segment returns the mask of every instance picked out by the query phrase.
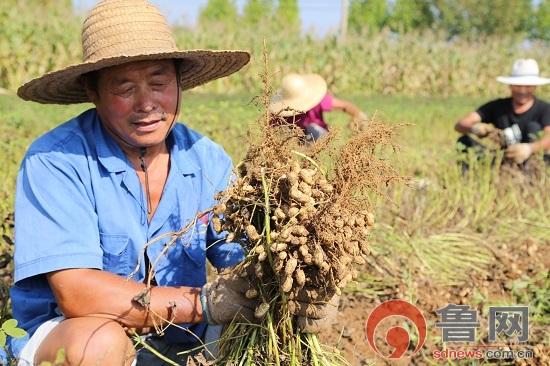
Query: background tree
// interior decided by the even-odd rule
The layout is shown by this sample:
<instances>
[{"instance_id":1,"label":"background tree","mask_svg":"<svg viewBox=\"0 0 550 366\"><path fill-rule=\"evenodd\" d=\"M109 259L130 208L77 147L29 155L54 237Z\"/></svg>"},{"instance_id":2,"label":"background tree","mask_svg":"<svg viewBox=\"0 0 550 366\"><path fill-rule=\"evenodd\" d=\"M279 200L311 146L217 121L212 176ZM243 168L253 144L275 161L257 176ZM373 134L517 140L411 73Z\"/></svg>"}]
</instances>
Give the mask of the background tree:
<instances>
[{"instance_id":1,"label":"background tree","mask_svg":"<svg viewBox=\"0 0 550 366\"><path fill-rule=\"evenodd\" d=\"M531 0L493 0L489 1L469 0L434 0L433 7L438 16L438 21L440 25L452 35L461 34L469 34L473 35L478 34L511 34L524 32L528 30L529 21L533 15L533 5Z\"/></svg>"},{"instance_id":2,"label":"background tree","mask_svg":"<svg viewBox=\"0 0 550 366\"><path fill-rule=\"evenodd\" d=\"M273 0L248 0L244 6L243 11L243 19L246 24L252 25L256 25L261 22L270 19L273 11Z\"/></svg>"},{"instance_id":3,"label":"background tree","mask_svg":"<svg viewBox=\"0 0 550 366\"><path fill-rule=\"evenodd\" d=\"M542 0L539 4L535 12L533 28L531 34L535 38L550 40L550 0Z\"/></svg>"},{"instance_id":4,"label":"background tree","mask_svg":"<svg viewBox=\"0 0 550 366\"><path fill-rule=\"evenodd\" d=\"M388 20L388 24L394 31L403 32L407 32L416 29L423 29L431 27L434 21L434 16L432 12L432 0L396 0L393 5Z\"/></svg>"},{"instance_id":5,"label":"background tree","mask_svg":"<svg viewBox=\"0 0 550 366\"><path fill-rule=\"evenodd\" d=\"M199 24L204 26L205 25L210 25L213 23L228 25L230 26L236 24L237 20L237 7L234 0L208 0L207 4L202 8L200 9L199 16Z\"/></svg>"},{"instance_id":6,"label":"background tree","mask_svg":"<svg viewBox=\"0 0 550 366\"><path fill-rule=\"evenodd\" d=\"M350 31L360 32L364 29L367 29L371 31L378 31L386 24L388 7L386 0L351 0L349 14L349 19L348 23Z\"/></svg>"},{"instance_id":7,"label":"background tree","mask_svg":"<svg viewBox=\"0 0 550 366\"><path fill-rule=\"evenodd\" d=\"M275 18L278 26L283 28L296 31L301 29L301 24L299 12L299 8L296 0L280 0L275 13Z\"/></svg>"}]
</instances>

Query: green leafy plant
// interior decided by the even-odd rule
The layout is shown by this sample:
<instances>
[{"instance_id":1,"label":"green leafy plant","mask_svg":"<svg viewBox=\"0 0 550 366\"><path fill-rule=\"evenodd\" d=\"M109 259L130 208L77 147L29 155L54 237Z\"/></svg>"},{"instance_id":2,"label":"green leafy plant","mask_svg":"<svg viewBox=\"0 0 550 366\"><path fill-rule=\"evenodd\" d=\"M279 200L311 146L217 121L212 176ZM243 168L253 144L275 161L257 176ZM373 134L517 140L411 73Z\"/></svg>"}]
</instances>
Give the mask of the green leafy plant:
<instances>
[{"instance_id":1,"label":"green leafy plant","mask_svg":"<svg viewBox=\"0 0 550 366\"><path fill-rule=\"evenodd\" d=\"M5 348L6 343L8 335L15 338L21 338L27 335L26 331L22 329L17 327L18 323L16 319L8 319L2 323L0 330L0 348Z\"/></svg>"}]
</instances>

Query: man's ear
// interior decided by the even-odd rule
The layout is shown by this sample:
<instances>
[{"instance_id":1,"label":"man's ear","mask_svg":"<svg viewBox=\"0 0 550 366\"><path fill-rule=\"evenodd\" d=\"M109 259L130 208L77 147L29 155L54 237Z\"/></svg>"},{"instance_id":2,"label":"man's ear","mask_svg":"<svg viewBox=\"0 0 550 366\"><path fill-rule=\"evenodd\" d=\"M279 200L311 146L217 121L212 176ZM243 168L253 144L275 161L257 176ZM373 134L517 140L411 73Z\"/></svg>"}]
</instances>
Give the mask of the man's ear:
<instances>
[{"instance_id":1,"label":"man's ear","mask_svg":"<svg viewBox=\"0 0 550 366\"><path fill-rule=\"evenodd\" d=\"M87 96L91 103L96 104L99 98L99 95L97 91L97 83L92 83L89 76L85 75L84 74L81 78L81 82L85 90Z\"/></svg>"}]
</instances>

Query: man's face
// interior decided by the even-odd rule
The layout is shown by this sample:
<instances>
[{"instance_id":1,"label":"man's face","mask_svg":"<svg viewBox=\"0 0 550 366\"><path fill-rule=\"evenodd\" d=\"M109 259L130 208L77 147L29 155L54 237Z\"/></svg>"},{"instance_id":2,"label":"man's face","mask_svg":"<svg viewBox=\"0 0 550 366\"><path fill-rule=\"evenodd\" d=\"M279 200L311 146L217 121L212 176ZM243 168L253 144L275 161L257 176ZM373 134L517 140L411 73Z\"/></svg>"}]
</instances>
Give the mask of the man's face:
<instances>
[{"instance_id":1,"label":"man's face","mask_svg":"<svg viewBox=\"0 0 550 366\"><path fill-rule=\"evenodd\" d=\"M521 105L531 101L533 98L536 86L517 85L511 85L510 88L512 98L515 103Z\"/></svg>"},{"instance_id":2,"label":"man's face","mask_svg":"<svg viewBox=\"0 0 550 366\"><path fill-rule=\"evenodd\" d=\"M176 113L177 94L176 70L172 60L155 60L134 62L99 70L97 84L97 92L89 91L90 96L106 129L120 142L121 138L126 144L136 147L150 147L163 143Z\"/></svg>"}]
</instances>

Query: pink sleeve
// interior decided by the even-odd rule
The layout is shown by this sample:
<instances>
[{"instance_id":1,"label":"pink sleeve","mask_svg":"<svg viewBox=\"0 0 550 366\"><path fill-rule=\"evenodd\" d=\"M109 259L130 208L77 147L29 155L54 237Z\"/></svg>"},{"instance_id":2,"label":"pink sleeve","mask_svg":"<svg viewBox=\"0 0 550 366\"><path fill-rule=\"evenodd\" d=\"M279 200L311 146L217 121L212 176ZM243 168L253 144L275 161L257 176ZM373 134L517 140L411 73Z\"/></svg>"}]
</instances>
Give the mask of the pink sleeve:
<instances>
[{"instance_id":1,"label":"pink sleeve","mask_svg":"<svg viewBox=\"0 0 550 366\"><path fill-rule=\"evenodd\" d=\"M326 94L323 98L319 104L320 104L322 112L323 111L331 111L333 107L333 98L331 94L330 93L326 93Z\"/></svg>"}]
</instances>

